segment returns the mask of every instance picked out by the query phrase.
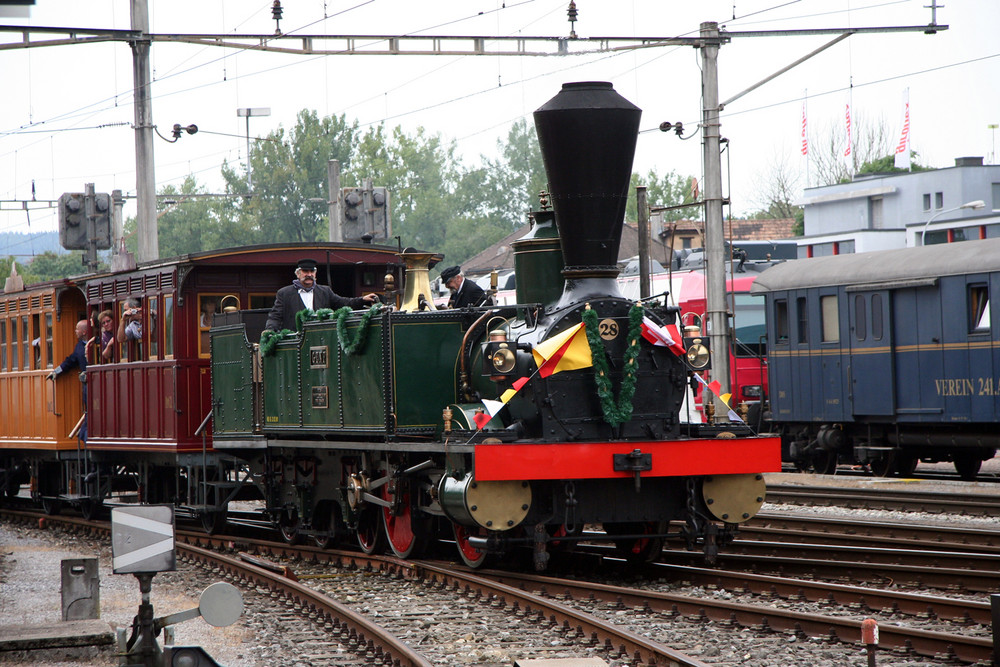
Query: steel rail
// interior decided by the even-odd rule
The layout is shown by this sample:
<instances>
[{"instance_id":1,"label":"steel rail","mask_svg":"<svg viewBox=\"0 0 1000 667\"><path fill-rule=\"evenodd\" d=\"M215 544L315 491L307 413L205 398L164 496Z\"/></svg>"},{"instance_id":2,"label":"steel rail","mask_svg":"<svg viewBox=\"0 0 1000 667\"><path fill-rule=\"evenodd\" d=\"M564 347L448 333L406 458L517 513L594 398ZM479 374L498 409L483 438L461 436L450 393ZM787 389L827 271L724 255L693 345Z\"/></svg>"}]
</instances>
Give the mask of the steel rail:
<instances>
[{"instance_id":1,"label":"steel rail","mask_svg":"<svg viewBox=\"0 0 1000 667\"><path fill-rule=\"evenodd\" d=\"M613 650L615 641L622 656L631 656L634 664L653 665L676 665L682 667L709 667L708 664L675 650L664 644L651 640L631 631L555 601L503 583L499 578L480 576L424 561L414 562L420 575L427 579L444 583L460 582L468 588L486 592L515 608L524 607L526 611L537 610L548 615L550 621L561 622L564 627L576 629L579 634L590 634L592 638L605 636L605 648Z\"/></svg>"},{"instance_id":2,"label":"steel rail","mask_svg":"<svg viewBox=\"0 0 1000 667\"><path fill-rule=\"evenodd\" d=\"M803 504L813 506L837 506L867 509L885 509L939 513L947 513L970 516L1000 516L1000 496L993 494L984 494L902 491L898 489L868 489L809 486L777 485L769 484L767 488L767 503Z\"/></svg>"},{"instance_id":3,"label":"steel rail","mask_svg":"<svg viewBox=\"0 0 1000 667\"><path fill-rule=\"evenodd\" d=\"M707 617L720 622L732 621L744 627L792 632L800 636L827 637L851 643L861 643L861 620L856 619L799 612L767 606L749 605L704 597L694 597L533 575L491 571L482 575L515 588L528 587L541 588L552 594L562 594L577 599L617 601L625 606L640 607L663 614ZM992 657L993 645L991 638L952 634L886 624L879 626L879 646L910 649L923 656L953 655L964 662L988 660Z\"/></svg>"}]
</instances>

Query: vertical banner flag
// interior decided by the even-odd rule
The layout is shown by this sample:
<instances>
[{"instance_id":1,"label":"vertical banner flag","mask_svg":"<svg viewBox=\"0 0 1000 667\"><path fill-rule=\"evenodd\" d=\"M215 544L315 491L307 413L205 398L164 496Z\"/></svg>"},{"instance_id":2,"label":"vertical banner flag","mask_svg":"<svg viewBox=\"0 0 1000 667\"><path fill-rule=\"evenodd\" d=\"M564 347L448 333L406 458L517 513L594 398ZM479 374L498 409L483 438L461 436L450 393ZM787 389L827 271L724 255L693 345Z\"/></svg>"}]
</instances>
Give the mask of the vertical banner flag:
<instances>
[{"instance_id":1,"label":"vertical banner flag","mask_svg":"<svg viewBox=\"0 0 1000 667\"><path fill-rule=\"evenodd\" d=\"M894 162L894 166L899 169L910 169L910 150L909 146L910 140L909 136L910 130L910 113L907 87L904 91L903 101L904 109L904 115L900 140L895 150Z\"/></svg>"},{"instance_id":2,"label":"vertical banner flag","mask_svg":"<svg viewBox=\"0 0 1000 667\"><path fill-rule=\"evenodd\" d=\"M846 131L847 139L847 145L843 156L850 158L852 151L852 130L851 117L850 104L848 103L845 108Z\"/></svg>"},{"instance_id":3,"label":"vertical banner flag","mask_svg":"<svg viewBox=\"0 0 1000 667\"><path fill-rule=\"evenodd\" d=\"M806 104L803 100L802 109L801 132L801 154L804 156L808 156L807 124Z\"/></svg>"}]
</instances>

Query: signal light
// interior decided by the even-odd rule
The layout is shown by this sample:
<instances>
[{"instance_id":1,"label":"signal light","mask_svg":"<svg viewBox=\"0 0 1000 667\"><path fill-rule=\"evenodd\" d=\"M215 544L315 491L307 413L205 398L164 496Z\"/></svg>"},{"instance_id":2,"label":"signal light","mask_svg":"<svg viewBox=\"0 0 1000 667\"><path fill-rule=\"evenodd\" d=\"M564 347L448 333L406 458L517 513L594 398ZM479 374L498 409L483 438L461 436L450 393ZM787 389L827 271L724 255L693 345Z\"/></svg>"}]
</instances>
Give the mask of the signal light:
<instances>
[{"instance_id":1,"label":"signal light","mask_svg":"<svg viewBox=\"0 0 1000 667\"><path fill-rule=\"evenodd\" d=\"M363 199L360 189L356 188L348 188L344 190L344 200L343 213L346 221L355 222L359 220L362 212L360 209Z\"/></svg>"}]
</instances>

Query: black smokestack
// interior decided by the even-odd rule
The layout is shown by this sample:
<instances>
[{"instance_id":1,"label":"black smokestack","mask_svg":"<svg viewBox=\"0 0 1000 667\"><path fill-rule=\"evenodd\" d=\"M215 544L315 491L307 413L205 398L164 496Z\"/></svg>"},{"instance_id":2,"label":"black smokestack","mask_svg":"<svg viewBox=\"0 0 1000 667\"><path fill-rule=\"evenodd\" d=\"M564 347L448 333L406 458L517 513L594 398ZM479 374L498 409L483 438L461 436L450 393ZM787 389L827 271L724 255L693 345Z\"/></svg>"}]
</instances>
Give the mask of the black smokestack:
<instances>
[{"instance_id":1,"label":"black smokestack","mask_svg":"<svg viewBox=\"0 0 1000 667\"><path fill-rule=\"evenodd\" d=\"M617 261L641 111L618 94L609 82L576 82L564 84L560 93L534 112L534 120L545 167L565 264L563 275L569 281L590 278L613 278L618 274Z\"/></svg>"}]
</instances>

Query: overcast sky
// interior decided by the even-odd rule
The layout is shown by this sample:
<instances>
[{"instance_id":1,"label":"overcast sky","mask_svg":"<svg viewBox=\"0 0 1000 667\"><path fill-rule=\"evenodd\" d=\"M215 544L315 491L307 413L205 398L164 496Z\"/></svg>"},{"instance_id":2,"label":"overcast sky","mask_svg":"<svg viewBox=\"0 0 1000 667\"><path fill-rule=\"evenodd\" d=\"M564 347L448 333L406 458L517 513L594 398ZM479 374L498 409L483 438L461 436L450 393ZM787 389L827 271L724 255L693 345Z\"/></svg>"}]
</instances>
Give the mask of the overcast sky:
<instances>
[{"instance_id":1,"label":"overcast sky","mask_svg":"<svg viewBox=\"0 0 1000 667\"><path fill-rule=\"evenodd\" d=\"M157 190L193 174L213 192L221 188L220 164L245 161L246 125L237 108L269 107L271 116L250 119L251 136L292 127L301 108L355 118L365 127L383 122L412 132L419 126L455 141L467 165L492 154L514 120L527 118L567 81L605 80L644 111L634 170L702 176L700 135L685 141L655 130L662 121L683 121L690 134L700 119L700 64L696 49L678 46L603 54L556 57L440 56L298 56L157 42L153 47L153 121L166 137L174 123L199 125L201 132L172 143L154 139ZM722 118L722 135L730 139L730 156L723 159L724 181L738 214L760 207L755 186L775 162L787 162L805 180L805 161L799 152L802 103L806 96L813 149L832 131L843 132L845 105L850 102L855 118L884 119L895 136L901 131L903 90L909 89L912 144L924 164L947 168L959 156L980 156L995 162L992 124L1000 124L1000 4L995 0L953 0L937 11L937 22L951 28L935 35L916 33L854 35L728 106ZM131 51L127 44L116 42L0 51L0 200L31 199L53 199L93 181L98 192L135 192ZM577 0L579 36L669 37L695 35L702 21L717 21L731 31L924 25L931 21L930 0L754 0L683 2ZM286 0L280 29L287 34L397 34L565 37L567 0L419 1L408 0ZM270 1L150 1L152 33L274 34ZM736 38L719 50L720 99L724 100L834 38L830 36ZM129 29L129 1L38 0L29 19L0 18L1 24ZM55 211L31 212L0 212L0 231L41 231L57 229ZM0 33L0 43L19 42L20 33ZM125 215L134 215L134 201L130 201Z\"/></svg>"}]
</instances>

